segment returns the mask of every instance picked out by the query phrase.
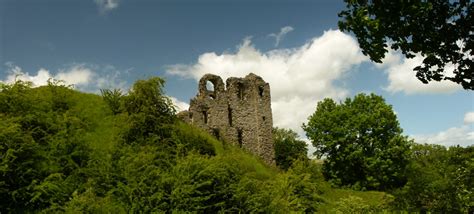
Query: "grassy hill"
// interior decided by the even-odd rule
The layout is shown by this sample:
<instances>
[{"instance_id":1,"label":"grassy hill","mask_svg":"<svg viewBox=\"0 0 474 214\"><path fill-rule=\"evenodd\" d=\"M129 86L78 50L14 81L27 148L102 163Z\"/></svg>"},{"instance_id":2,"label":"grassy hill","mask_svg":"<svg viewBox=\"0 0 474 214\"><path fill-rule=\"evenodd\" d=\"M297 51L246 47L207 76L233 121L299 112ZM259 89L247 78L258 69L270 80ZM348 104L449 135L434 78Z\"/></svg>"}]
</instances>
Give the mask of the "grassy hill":
<instances>
[{"instance_id":1,"label":"grassy hill","mask_svg":"<svg viewBox=\"0 0 474 214\"><path fill-rule=\"evenodd\" d=\"M55 82L43 87L33 88L28 83L18 82L12 85L2 85L0 93L0 153L1 157L0 172L0 212L70 212L115 213L146 212L202 212L206 213L225 212L261 212L278 213L301 212L341 213L352 212L379 212L387 208L393 197L383 192L365 192L334 188L324 180L321 171L321 163L306 161L297 162L287 172L265 164L258 158L236 147L217 140L199 129L176 120L174 109L161 90L163 82L157 78L135 83L133 90L126 95L118 94L103 97L98 95L79 92ZM112 104L116 101L121 103L119 110L113 112Z\"/></svg>"}]
</instances>

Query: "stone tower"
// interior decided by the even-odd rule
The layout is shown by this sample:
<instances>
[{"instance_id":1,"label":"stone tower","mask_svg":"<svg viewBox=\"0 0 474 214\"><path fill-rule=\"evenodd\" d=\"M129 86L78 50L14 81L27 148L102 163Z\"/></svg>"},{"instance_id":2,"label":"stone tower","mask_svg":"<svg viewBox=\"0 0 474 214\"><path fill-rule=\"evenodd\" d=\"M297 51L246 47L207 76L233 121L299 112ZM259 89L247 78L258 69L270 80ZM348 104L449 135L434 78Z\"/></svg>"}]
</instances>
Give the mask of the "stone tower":
<instances>
[{"instance_id":1,"label":"stone tower","mask_svg":"<svg viewBox=\"0 0 474 214\"><path fill-rule=\"evenodd\" d=\"M202 77L199 82L199 92L197 96L191 100L189 110L177 114L180 118L205 130L217 138L245 149L259 156L269 164L274 164L274 153L272 131L272 118L270 89L269 84L265 82L262 78L250 72L245 78L231 77L227 79L225 86L221 77L211 74L207 74Z\"/></svg>"}]
</instances>

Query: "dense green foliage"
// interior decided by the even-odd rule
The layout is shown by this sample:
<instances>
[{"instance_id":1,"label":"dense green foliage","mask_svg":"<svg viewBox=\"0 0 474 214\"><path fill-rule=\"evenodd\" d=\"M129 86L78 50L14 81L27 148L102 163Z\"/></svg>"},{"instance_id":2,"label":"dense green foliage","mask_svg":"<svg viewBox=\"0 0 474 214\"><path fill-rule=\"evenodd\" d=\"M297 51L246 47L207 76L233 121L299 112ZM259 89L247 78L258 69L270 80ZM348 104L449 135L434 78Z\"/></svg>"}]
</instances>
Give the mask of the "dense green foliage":
<instances>
[{"instance_id":1,"label":"dense green foliage","mask_svg":"<svg viewBox=\"0 0 474 214\"><path fill-rule=\"evenodd\" d=\"M19 81L13 84L0 84L0 199L0 213L46 212L97 213L178 212L265 212L269 213L314 212L325 202L323 195L331 191L320 175L319 166L308 161L298 164L284 172L266 165L259 159L233 146L224 144L198 129L178 121L170 101L162 92L163 80L156 78L137 82L126 95L118 91L102 90L102 96L77 92L57 81L53 81L47 86L32 88L30 83Z\"/></svg>"},{"instance_id":2,"label":"dense green foliage","mask_svg":"<svg viewBox=\"0 0 474 214\"><path fill-rule=\"evenodd\" d=\"M357 195L345 196L331 206L335 207L329 212L344 213L378 213L386 211L385 207L389 207L393 211L427 212L444 213L470 213L474 211L474 146L463 148L458 146L448 148L438 145L422 145L411 142L404 136L395 115L390 106L386 104L381 96L360 94L351 99L347 99L339 104L330 99L326 99L318 103L316 111L309 119L308 123L303 127L316 148L315 154L325 158L323 165L323 174L331 183L341 186L349 186L353 188L377 189L389 192L394 195L378 199L385 202L372 206ZM334 198L326 197L329 201ZM322 209L326 210L323 204Z\"/></svg>"},{"instance_id":3,"label":"dense green foliage","mask_svg":"<svg viewBox=\"0 0 474 214\"><path fill-rule=\"evenodd\" d=\"M408 178L408 182L403 188L394 192L397 197L396 205L399 209L420 212L428 211L438 213L470 213L474 212L474 145L466 148L458 147L452 147L448 148L438 145L428 145L412 144Z\"/></svg>"},{"instance_id":4,"label":"dense green foliage","mask_svg":"<svg viewBox=\"0 0 474 214\"><path fill-rule=\"evenodd\" d=\"M378 213L393 210L428 211L456 213L473 211L473 147L464 148L453 147L448 150L442 147L412 144L406 178L408 182L403 188L389 190L393 195L381 192L335 189L324 179L322 161L300 158L306 150L302 141L298 141L295 133L289 130L277 129L275 138L289 145L282 145L280 154L287 153L287 157L280 156L285 170L266 165L258 158L236 147L221 142L199 129L178 121L175 116L175 111L162 89L164 82L158 78L138 81L128 93L124 94L116 90L102 90L102 96L77 92L57 81L50 81L47 86L32 88L30 83L19 81L13 84L0 84L0 213L29 213L33 212L54 213L115 213L188 212L211 213L221 212L250 213L299 213L303 212L340 213ZM345 116L357 118L358 113Z\"/></svg>"},{"instance_id":5,"label":"dense green foliage","mask_svg":"<svg viewBox=\"0 0 474 214\"><path fill-rule=\"evenodd\" d=\"M287 170L291 166L294 161L299 160L308 160L307 153L308 152L306 143L304 141L297 139L299 138L297 133L289 129L284 129L276 127L273 130L273 134L275 155L275 159L276 165L282 169Z\"/></svg>"},{"instance_id":6,"label":"dense green foliage","mask_svg":"<svg viewBox=\"0 0 474 214\"><path fill-rule=\"evenodd\" d=\"M405 182L405 167L408 162L408 153L409 145L407 139L401 135L402 131L391 106L387 105L382 97L373 94L369 95L360 94L351 99L349 98L339 104L328 98L318 103L316 112L309 117L308 123L303 128L316 149L315 155L326 158L324 165L324 175L336 185L367 189L385 190L403 186Z\"/></svg>"},{"instance_id":7,"label":"dense green foliage","mask_svg":"<svg viewBox=\"0 0 474 214\"><path fill-rule=\"evenodd\" d=\"M123 94L120 89L112 89L114 90L106 89L101 89L101 94L104 100L114 115L119 113L122 111L122 107L121 104L122 104L121 100L123 96Z\"/></svg>"},{"instance_id":8,"label":"dense green foliage","mask_svg":"<svg viewBox=\"0 0 474 214\"><path fill-rule=\"evenodd\" d=\"M364 54L369 56L374 62L381 62L387 52L387 46L395 50L400 50L408 58L414 57L417 52L424 57L423 64L415 68L416 76L424 83L446 79L460 84L466 89L474 90L473 72L474 64L471 56L474 55L474 38L472 34L474 26L474 2L467 0L424 0L398 1L384 0L380 1L368 0L345 0L347 8L338 14L342 19L338 24L341 30L353 32L357 38ZM444 67L452 65L455 69L454 76L446 75Z\"/></svg>"},{"instance_id":9,"label":"dense green foliage","mask_svg":"<svg viewBox=\"0 0 474 214\"><path fill-rule=\"evenodd\" d=\"M77 114L76 109L71 108L75 102L68 87L51 82L47 87L36 90L37 93L33 93L30 83L18 82L13 85L0 85L0 154L1 158L0 169L0 195L1 201L0 210L24 210L41 209L63 203L67 200L67 196L72 194L84 181L83 168L88 162L90 150L84 141L83 134L92 128L83 115Z\"/></svg>"}]
</instances>

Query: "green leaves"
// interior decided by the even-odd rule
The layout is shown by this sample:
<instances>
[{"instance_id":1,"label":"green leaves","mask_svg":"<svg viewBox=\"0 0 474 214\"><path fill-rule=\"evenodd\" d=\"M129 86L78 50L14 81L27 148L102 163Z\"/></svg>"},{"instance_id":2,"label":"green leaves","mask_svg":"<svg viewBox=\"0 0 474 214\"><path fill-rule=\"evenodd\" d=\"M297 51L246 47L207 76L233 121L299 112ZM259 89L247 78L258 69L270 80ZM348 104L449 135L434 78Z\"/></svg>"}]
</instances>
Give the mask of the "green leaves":
<instances>
[{"instance_id":1,"label":"green leaves","mask_svg":"<svg viewBox=\"0 0 474 214\"><path fill-rule=\"evenodd\" d=\"M123 105L125 110L128 114L129 122L128 120L129 127L124 131L123 136L126 143L139 143L144 141L148 138L153 138L161 140L165 138L169 138L171 134L171 126L175 121L176 117L175 116L176 111L170 99L163 93L164 80L156 77L145 80L138 80L129 92L127 96L123 96L120 100L123 100Z\"/></svg>"},{"instance_id":2,"label":"green leaves","mask_svg":"<svg viewBox=\"0 0 474 214\"><path fill-rule=\"evenodd\" d=\"M453 1L437 0L424 1L420 0L412 1L359 1L345 0L347 8L338 14L341 19L338 24L341 30L353 32L356 36L363 53L369 56L372 61L381 63L387 52L388 45L395 50L400 50L407 58L411 58L420 53L425 59L422 64L414 69L417 78L425 84L431 81L449 80L461 85L466 89L474 90L473 71L473 65L472 56L474 52L474 39L472 35L474 19L473 12L474 2L462 0ZM454 76L447 76L444 68L451 65L455 67Z\"/></svg>"},{"instance_id":3,"label":"green leaves","mask_svg":"<svg viewBox=\"0 0 474 214\"><path fill-rule=\"evenodd\" d=\"M307 151L306 142L298 139L297 133L289 129L283 129L276 127L273 130L274 145L275 155L276 164L282 169L287 170L291 166L293 162L299 159L303 160L307 160Z\"/></svg>"},{"instance_id":4,"label":"green leaves","mask_svg":"<svg viewBox=\"0 0 474 214\"><path fill-rule=\"evenodd\" d=\"M70 108L73 104L72 90L66 87L52 84L42 88L31 88L31 84L18 81L14 84L1 86L0 95L0 102L8 103L5 107L0 109L0 195L2 199L0 210L5 210L19 212L28 212L53 207L68 200L68 196L77 188L82 181L80 176L81 168L85 166L89 158L89 152L82 137L87 126L77 114L72 112Z\"/></svg>"},{"instance_id":5,"label":"green leaves","mask_svg":"<svg viewBox=\"0 0 474 214\"><path fill-rule=\"evenodd\" d=\"M125 109L129 114L142 112L159 116L169 117L173 116L176 112L172 104L172 102L168 97L164 95L163 88L164 84L164 80L158 77L154 77L147 80L140 80L136 81L126 97L124 97L124 103Z\"/></svg>"},{"instance_id":6,"label":"green leaves","mask_svg":"<svg viewBox=\"0 0 474 214\"><path fill-rule=\"evenodd\" d=\"M407 162L407 154L408 148L407 139L401 135L402 130L390 106L386 104L382 97L373 94L369 95L360 94L351 99L346 99L343 103L337 104L332 99L326 99L318 103L317 110L309 119L308 124L304 124L303 128L316 149L315 155L326 158L323 169L325 176L337 185L348 186L355 186L366 189L373 189L384 190L404 185L403 167Z\"/></svg>"},{"instance_id":7,"label":"green leaves","mask_svg":"<svg viewBox=\"0 0 474 214\"><path fill-rule=\"evenodd\" d=\"M474 198L474 180L472 175L474 174L473 162L474 158L474 147L472 146L466 148L458 147L453 147L447 148L441 145L419 144L412 144L410 162L407 175L408 181L404 187L394 192L397 199L395 202L397 208L414 212L424 211L446 213L468 213L474 206L472 202Z\"/></svg>"},{"instance_id":8,"label":"green leaves","mask_svg":"<svg viewBox=\"0 0 474 214\"><path fill-rule=\"evenodd\" d=\"M112 89L114 90L106 89L101 89L101 94L104 100L107 104L110 109L114 115L118 114L118 113L122 112L122 104L121 99L123 96L123 94L120 89Z\"/></svg>"},{"instance_id":9,"label":"green leaves","mask_svg":"<svg viewBox=\"0 0 474 214\"><path fill-rule=\"evenodd\" d=\"M0 113L16 114L20 114L25 112L29 110L33 107L33 100L30 93L32 84L31 82L26 82L18 80L13 84L9 84L11 85L0 83Z\"/></svg>"}]
</instances>

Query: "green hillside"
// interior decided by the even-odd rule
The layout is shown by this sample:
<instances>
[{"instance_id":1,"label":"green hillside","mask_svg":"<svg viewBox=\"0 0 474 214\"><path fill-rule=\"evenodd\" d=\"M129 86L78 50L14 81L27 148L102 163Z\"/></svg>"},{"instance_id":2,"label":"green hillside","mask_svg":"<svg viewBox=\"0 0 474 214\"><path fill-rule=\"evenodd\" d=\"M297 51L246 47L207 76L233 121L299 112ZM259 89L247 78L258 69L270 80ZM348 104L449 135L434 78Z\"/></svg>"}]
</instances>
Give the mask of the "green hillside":
<instances>
[{"instance_id":1,"label":"green hillside","mask_svg":"<svg viewBox=\"0 0 474 214\"><path fill-rule=\"evenodd\" d=\"M308 212L335 213L364 213L388 211L395 208L393 204L395 197L388 193L371 191L358 191L333 187L323 178L321 162L303 160L294 162L288 170L282 170L274 166L268 166L256 157L238 148L217 140L201 130L179 121L175 116L175 109L162 90L164 81L158 78L137 81L131 90L126 96L117 91L103 91L103 96L79 92L53 81L47 86L35 88L24 82L0 86L0 213L50 212L84 213L192 212L207 213L225 212L248 213L254 212L273 213Z\"/></svg>"}]
</instances>

